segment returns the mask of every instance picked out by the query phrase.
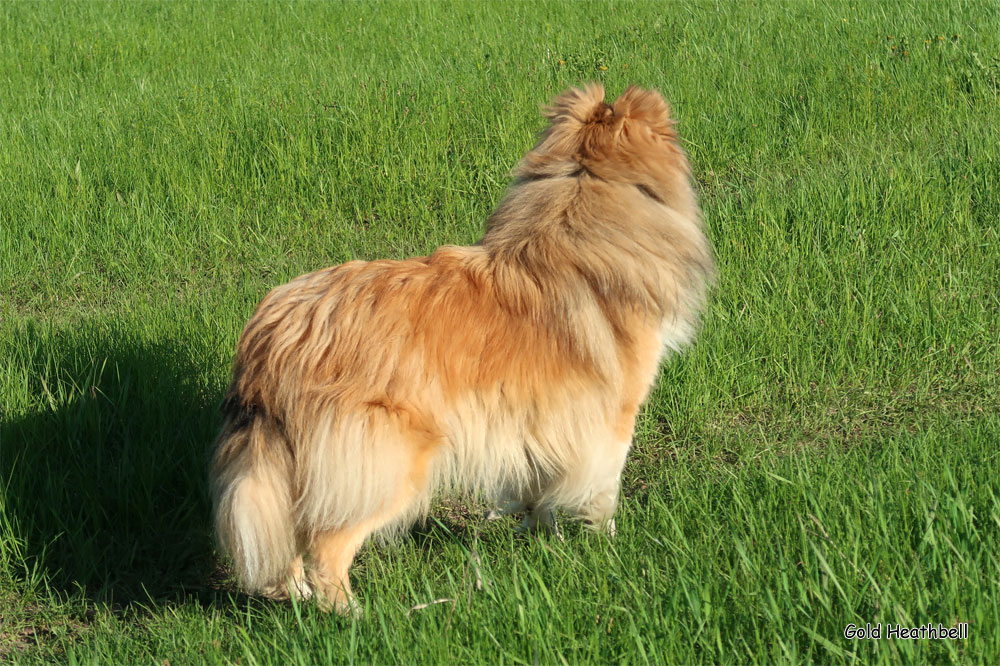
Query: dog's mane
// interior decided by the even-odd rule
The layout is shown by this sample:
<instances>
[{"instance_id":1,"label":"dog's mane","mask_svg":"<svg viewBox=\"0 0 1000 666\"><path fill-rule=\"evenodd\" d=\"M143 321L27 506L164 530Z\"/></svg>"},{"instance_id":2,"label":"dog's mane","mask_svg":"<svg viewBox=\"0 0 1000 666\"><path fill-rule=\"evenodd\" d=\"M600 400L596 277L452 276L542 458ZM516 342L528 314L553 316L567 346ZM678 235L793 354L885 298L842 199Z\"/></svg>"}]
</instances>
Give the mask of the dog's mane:
<instances>
[{"instance_id":1,"label":"dog's mane","mask_svg":"<svg viewBox=\"0 0 1000 666\"><path fill-rule=\"evenodd\" d=\"M570 312L574 304L553 302L584 290L597 296L608 319L622 334L629 318L637 315L657 320L671 311L684 315L703 297L699 290L712 269L711 252L703 236L695 196L689 184L690 167L676 137L667 104L657 93L630 87L614 104L606 104L601 85L591 85L562 94L545 110L550 123L534 147L514 169L512 185L489 222L482 242L500 278L498 288L503 290L503 275L515 268L527 273L539 286L539 292L550 299L545 306Z\"/></svg>"}]
</instances>

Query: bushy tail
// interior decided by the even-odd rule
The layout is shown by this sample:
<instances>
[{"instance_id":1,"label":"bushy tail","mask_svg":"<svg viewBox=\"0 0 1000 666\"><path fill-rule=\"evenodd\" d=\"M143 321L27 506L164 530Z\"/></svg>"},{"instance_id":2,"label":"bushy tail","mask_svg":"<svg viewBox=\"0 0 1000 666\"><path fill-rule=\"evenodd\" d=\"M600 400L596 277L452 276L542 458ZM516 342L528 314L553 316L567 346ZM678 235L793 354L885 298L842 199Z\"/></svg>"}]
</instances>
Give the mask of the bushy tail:
<instances>
[{"instance_id":1,"label":"bushy tail","mask_svg":"<svg viewBox=\"0 0 1000 666\"><path fill-rule=\"evenodd\" d=\"M250 592L258 592L283 580L295 555L295 535L292 499L292 464L284 436L266 416L258 415L239 425L228 423L216 444L212 462L211 479L215 531L220 546L231 558L237 575L244 589Z\"/></svg>"}]
</instances>

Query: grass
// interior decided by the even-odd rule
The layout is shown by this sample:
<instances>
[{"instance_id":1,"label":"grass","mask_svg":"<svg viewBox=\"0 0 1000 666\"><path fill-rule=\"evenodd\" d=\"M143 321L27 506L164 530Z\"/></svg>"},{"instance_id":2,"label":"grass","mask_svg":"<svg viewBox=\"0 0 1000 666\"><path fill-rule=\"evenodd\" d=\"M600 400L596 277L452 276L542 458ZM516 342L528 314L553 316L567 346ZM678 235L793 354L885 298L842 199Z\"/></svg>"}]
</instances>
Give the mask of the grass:
<instances>
[{"instance_id":1,"label":"grass","mask_svg":"<svg viewBox=\"0 0 1000 666\"><path fill-rule=\"evenodd\" d=\"M0 533L0 661L94 663L619 662L989 662L1000 658L1000 296L1000 35L997 3L711 4L244 4L87 2L0 4ZM408 540L366 549L353 573L366 615L355 621L237 595L216 560L208 527L205 454L219 424L217 410L238 332L267 289L300 273L349 259L422 255L443 243L473 243L504 188L507 173L541 128L537 107L567 85L601 79L613 95L632 82L660 89L671 100L695 173L721 275L697 345L667 365L641 419L614 541L566 525L567 542L514 536L510 523L483 523L474 500L444 504ZM965 641L846 640L844 627L867 623L970 623Z\"/></svg>"}]
</instances>

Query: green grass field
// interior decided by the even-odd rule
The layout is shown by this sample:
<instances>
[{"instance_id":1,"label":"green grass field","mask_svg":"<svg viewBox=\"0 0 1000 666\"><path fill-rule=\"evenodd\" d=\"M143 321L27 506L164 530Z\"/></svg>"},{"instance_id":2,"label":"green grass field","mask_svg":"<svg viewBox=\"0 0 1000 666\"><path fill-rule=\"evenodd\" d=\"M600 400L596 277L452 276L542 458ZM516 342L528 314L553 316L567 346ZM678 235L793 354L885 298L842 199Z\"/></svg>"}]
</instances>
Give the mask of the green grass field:
<instances>
[{"instance_id":1,"label":"green grass field","mask_svg":"<svg viewBox=\"0 0 1000 666\"><path fill-rule=\"evenodd\" d=\"M139 663L849 663L988 662L1000 659L1000 12L997 2L823 3L803 2L623 4L1 3L0 25L0 662ZM667 365L640 422L614 541L565 523L566 541L515 535L512 521L484 522L477 499L444 503L408 539L365 549L353 573L365 615L358 621L238 595L213 551L206 486L207 450L220 422L218 408L238 334L256 303L273 286L301 273L350 259L423 255L442 243L474 243L504 189L508 172L542 126L538 108L564 87L600 80L614 96L631 83L660 89L671 102L692 164L721 273L697 344ZM967 640L846 640L847 624L969 622Z\"/></svg>"}]
</instances>

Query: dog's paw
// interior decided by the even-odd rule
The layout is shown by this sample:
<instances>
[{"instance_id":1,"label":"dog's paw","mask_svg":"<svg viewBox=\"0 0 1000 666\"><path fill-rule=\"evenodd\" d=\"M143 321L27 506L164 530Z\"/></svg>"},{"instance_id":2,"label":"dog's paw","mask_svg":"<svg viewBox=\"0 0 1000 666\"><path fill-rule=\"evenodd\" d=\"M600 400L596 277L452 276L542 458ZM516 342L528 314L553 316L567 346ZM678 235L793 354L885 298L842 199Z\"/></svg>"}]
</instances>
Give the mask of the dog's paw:
<instances>
[{"instance_id":1,"label":"dog's paw","mask_svg":"<svg viewBox=\"0 0 1000 666\"><path fill-rule=\"evenodd\" d=\"M290 597L288 586L284 584L275 584L267 586L260 590L261 595L266 598L277 601L287 601Z\"/></svg>"},{"instance_id":2,"label":"dog's paw","mask_svg":"<svg viewBox=\"0 0 1000 666\"><path fill-rule=\"evenodd\" d=\"M305 600L313 597L313 589L306 579L289 578L286 581L268 586L261 590L261 594L265 597L273 600L282 601L286 601L293 598L300 600Z\"/></svg>"},{"instance_id":3,"label":"dog's paw","mask_svg":"<svg viewBox=\"0 0 1000 666\"><path fill-rule=\"evenodd\" d=\"M306 600L312 598L314 593L312 587L306 579L302 578L303 579L296 579L291 581L289 587L294 590L297 599Z\"/></svg>"},{"instance_id":4,"label":"dog's paw","mask_svg":"<svg viewBox=\"0 0 1000 666\"><path fill-rule=\"evenodd\" d=\"M516 532L533 534L544 533L550 534L561 541L564 540L554 511L546 508L547 509L537 509L530 512L515 529Z\"/></svg>"},{"instance_id":5,"label":"dog's paw","mask_svg":"<svg viewBox=\"0 0 1000 666\"><path fill-rule=\"evenodd\" d=\"M316 594L314 598L318 608L325 613L329 613L333 612L342 617L360 619L363 614L363 609L357 601L355 597L351 596L336 595L332 598L322 594Z\"/></svg>"},{"instance_id":6,"label":"dog's paw","mask_svg":"<svg viewBox=\"0 0 1000 666\"><path fill-rule=\"evenodd\" d=\"M497 520L526 510L530 510L530 506L525 501L509 501L504 503L501 507L495 508L487 512L485 516L485 520Z\"/></svg>"},{"instance_id":7,"label":"dog's paw","mask_svg":"<svg viewBox=\"0 0 1000 666\"><path fill-rule=\"evenodd\" d=\"M584 519L582 522L588 529L594 532L604 533L610 538L614 538L617 532L616 527L616 523L614 518L610 518L603 521L596 522L590 519Z\"/></svg>"}]
</instances>

